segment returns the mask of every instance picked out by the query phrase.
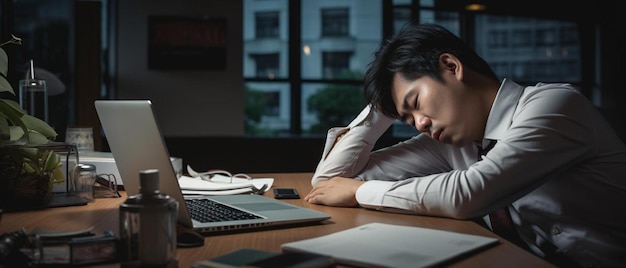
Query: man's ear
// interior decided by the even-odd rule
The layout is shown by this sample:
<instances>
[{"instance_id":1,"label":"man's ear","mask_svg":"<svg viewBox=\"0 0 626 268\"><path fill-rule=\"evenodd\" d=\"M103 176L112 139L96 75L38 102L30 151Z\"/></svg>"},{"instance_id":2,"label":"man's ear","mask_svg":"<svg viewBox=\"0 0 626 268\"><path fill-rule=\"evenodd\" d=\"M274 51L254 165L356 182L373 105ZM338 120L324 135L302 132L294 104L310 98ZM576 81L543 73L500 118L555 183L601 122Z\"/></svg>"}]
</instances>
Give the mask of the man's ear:
<instances>
[{"instance_id":1,"label":"man's ear","mask_svg":"<svg viewBox=\"0 0 626 268\"><path fill-rule=\"evenodd\" d=\"M443 53L442 55L441 53L439 60L442 73L443 75L447 72L455 76L460 80L462 78L463 74L462 69L463 67L461 63L458 58L453 55L449 53Z\"/></svg>"}]
</instances>

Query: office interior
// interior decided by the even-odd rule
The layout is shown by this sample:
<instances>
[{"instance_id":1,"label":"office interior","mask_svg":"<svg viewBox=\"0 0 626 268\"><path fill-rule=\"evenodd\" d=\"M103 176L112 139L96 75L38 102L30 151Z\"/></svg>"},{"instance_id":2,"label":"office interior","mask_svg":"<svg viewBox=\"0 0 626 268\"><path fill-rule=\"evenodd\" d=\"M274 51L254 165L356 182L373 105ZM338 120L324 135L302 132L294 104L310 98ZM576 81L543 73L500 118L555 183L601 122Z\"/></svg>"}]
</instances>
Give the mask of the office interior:
<instances>
[{"instance_id":1,"label":"office interior","mask_svg":"<svg viewBox=\"0 0 626 268\"><path fill-rule=\"evenodd\" d=\"M402 23L410 20L443 22L467 41L486 44L485 53L496 50L499 45L517 46L534 39L534 33L543 33L550 42L564 42L563 33L577 36L567 41L575 50L558 49L542 50L565 58L567 53L574 56L554 65L527 65L517 68L504 61L494 62L494 69L513 75L534 69L555 75L539 77L521 75L521 82L571 82L602 111L621 137L626 140L625 92L622 80L625 62L624 43L626 33L616 1L605 0L587 1L546 0L507 1L487 0L474 1L462 0L209 0L94 0L90 1L72 0L0 0L0 36L4 41L14 34L23 38L24 45L3 47L9 56L9 79L14 86L24 74L24 63L30 59L38 66L56 75L64 84L63 91L50 96L50 123L57 131L61 142L67 126L93 126L96 151L108 151L106 134L102 132L93 104L96 99L152 99L170 154L199 170L224 169L234 172L312 172L319 160L325 139L323 130L313 133L304 127L315 123L303 95L307 85L330 84L359 88L360 77L332 77L342 63L322 56L315 75L305 76L309 66L301 51L311 37L320 39L318 45L332 50L334 46L348 46L362 51L327 55L346 56L345 63L363 71L374 48L385 38L393 34ZM219 52L207 57L189 58L178 67L153 65L154 56L150 50L152 19L176 18L181 21L202 20L221 23ZM249 133L249 85L281 88L277 93L263 95L271 99L261 114L261 123L279 125L279 131ZM266 69L247 67L248 63L273 54L262 52L275 42L280 48L279 67L272 60ZM539 23L530 33L523 28L524 22L545 20L570 25L566 30L555 32L554 37ZM325 36L324 31L325 12L336 24L347 23L347 28L336 29L334 33L345 31L345 36ZM413 134L397 134L391 129L379 141L377 148L398 142ZM492 15L494 25L499 23L500 34L495 30L485 30L479 19ZM260 37L259 17L270 16L271 31ZM475 2L485 6L483 10L468 10L467 6ZM357 52L367 56L355 59ZM274 69L278 75L266 75ZM347 19L340 14L350 14Z\"/></svg>"}]
</instances>

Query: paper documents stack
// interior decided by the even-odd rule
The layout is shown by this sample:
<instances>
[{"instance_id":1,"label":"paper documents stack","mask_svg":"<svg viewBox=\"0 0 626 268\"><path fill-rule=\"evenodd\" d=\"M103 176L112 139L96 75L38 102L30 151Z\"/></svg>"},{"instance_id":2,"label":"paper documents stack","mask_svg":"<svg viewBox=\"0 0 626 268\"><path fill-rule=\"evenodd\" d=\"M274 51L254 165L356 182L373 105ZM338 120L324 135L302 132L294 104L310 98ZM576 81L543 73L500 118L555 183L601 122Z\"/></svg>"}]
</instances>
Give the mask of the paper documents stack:
<instances>
[{"instance_id":1,"label":"paper documents stack","mask_svg":"<svg viewBox=\"0 0 626 268\"><path fill-rule=\"evenodd\" d=\"M281 249L285 252L307 252L332 256L337 264L360 267L386 267L403 268L430 267L475 250L497 243L497 239L495 238L424 228L376 223L372 223L327 235L309 239L283 244Z\"/></svg>"},{"instance_id":2,"label":"paper documents stack","mask_svg":"<svg viewBox=\"0 0 626 268\"><path fill-rule=\"evenodd\" d=\"M179 179L179 184L182 191L183 195L226 195L251 193L255 192L253 186L257 189L265 189L264 192L272 186L274 179L272 178L254 178L250 179L240 178L233 178L223 175L217 174L212 176L210 180L208 180L198 177L181 176Z\"/></svg>"}]
</instances>

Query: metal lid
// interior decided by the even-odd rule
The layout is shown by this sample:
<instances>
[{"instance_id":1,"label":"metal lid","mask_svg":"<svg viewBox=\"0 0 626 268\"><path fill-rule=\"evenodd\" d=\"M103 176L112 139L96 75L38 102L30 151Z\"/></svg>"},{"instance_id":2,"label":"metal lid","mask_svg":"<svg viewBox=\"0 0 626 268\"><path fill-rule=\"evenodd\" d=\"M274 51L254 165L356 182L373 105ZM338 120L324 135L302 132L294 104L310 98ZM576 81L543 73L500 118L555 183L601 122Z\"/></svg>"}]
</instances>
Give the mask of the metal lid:
<instances>
[{"instance_id":1,"label":"metal lid","mask_svg":"<svg viewBox=\"0 0 626 268\"><path fill-rule=\"evenodd\" d=\"M94 164L84 163L80 163L78 164L80 171L94 171L96 170L96 166Z\"/></svg>"}]
</instances>

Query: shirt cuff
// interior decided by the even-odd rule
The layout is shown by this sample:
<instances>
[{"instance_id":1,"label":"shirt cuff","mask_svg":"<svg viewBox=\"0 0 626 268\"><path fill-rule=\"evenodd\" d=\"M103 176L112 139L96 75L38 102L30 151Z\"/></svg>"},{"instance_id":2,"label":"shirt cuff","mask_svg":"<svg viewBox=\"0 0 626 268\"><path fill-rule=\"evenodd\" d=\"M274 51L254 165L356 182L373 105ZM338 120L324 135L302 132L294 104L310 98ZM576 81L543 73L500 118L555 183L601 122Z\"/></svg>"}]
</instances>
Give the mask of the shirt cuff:
<instances>
[{"instance_id":1,"label":"shirt cuff","mask_svg":"<svg viewBox=\"0 0 626 268\"><path fill-rule=\"evenodd\" d=\"M362 138L362 139L371 144L374 144L391 125L395 119L386 116L377 110L372 108L371 105L367 105L361 112L348 126L349 129L350 127L350 131L360 131L364 132Z\"/></svg>"},{"instance_id":2,"label":"shirt cuff","mask_svg":"<svg viewBox=\"0 0 626 268\"><path fill-rule=\"evenodd\" d=\"M374 180L370 181L367 181L360 186L357 190L355 195L356 199L360 206L368 208L378 209L382 207L383 201L385 194L392 186L394 182L388 181L379 181Z\"/></svg>"}]
</instances>

